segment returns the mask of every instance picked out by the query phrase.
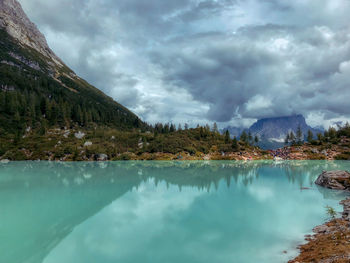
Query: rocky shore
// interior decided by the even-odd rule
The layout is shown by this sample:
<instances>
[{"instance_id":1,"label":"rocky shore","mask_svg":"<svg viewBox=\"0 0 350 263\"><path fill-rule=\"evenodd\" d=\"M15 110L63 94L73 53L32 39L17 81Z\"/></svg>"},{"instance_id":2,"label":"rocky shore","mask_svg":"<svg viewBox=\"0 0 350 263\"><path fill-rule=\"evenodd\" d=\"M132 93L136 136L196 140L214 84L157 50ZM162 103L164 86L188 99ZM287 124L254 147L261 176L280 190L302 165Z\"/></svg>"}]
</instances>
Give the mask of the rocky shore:
<instances>
[{"instance_id":1,"label":"rocky shore","mask_svg":"<svg viewBox=\"0 0 350 263\"><path fill-rule=\"evenodd\" d=\"M291 263L350 263L350 197L340 202L343 207L342 218L335 218L328 222L313 229L314 235L310 235L306 236L306 244L299 246L300 251L300 255L296 258L288 262ZM315 183L320 186L335 190L348 191L350 192L350 173L345 171L334 171L328 172L324 171L318 178Z\"/></svg>"}]
</instances>

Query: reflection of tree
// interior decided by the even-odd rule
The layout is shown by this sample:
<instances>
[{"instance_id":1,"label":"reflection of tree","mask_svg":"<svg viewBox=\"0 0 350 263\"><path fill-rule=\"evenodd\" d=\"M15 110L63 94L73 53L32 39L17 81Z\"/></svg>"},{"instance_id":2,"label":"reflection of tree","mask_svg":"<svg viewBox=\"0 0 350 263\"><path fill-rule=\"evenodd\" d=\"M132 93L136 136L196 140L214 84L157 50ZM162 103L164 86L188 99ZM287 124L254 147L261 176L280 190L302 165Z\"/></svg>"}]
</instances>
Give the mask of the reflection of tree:
<instances>
[{"instance_id":1,"label":"reflection of tree","mask_svg":"<svg viewBox=\"0 0 350 263\"><path fill-rule=\"evenodd\" d=\"M316 187L320 193L321 193L324 198L324 199L337 200L337 201L340 200L347 199L345 198L349 197L350 193L345 191L333 190L327 189L327 188L316 185Z\"/></svg>"},{"instance_id":2,"label":"reflection of tree","mask_svg":"<svg viewBox=\"0 0 350 263\"><path fill-rule=\"evenodd\" d=\"M281 162L278 162L274 165L282 169L285 175L288 179L288 181L299 185L300 188L313 185L315 180L320 173L324 170L331 170L342 169L342 162L320 161L285 161Z\"/></svg>"},{"instance_id":3,"label":"reflection of tree","mask_svg":"<svg viewBox=\"0 0 350 263\"><path fill-rule=\"evenodd\" d=\"M34 162L12 163L0 166L0 231L1 239L6 238L6 242L0 242L0 261L13 263L28 262L42 262L46 255L65 237L77 226L132 189L136 189L144 182L164 183L177 186L180 190L186 187L192 187L202 191L215 191L221 183L229 187L233 184L239 184L245 186L253 183L260 175L267 172L263 170L269 168L269 172L276 173L287 177L289 181L302 186L306 183L312 183L314 179L322 170L339 169L339 164L335 162L313 161L288 161L284 162L262 161L247 162L231 161L221 161L205 162L121 162L99 163L66 163Z\"/></svg>"}]
</instances>

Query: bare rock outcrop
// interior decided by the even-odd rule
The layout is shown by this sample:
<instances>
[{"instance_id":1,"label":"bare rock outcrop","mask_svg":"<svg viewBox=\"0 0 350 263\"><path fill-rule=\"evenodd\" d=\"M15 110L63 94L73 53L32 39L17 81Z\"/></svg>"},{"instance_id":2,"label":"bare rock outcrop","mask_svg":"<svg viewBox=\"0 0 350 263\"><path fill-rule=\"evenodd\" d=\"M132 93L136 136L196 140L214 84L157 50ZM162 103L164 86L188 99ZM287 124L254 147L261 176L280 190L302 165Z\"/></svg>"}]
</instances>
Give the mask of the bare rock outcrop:
<instances>
[{"instance_id":1,"label":"bare rock outcrop","mask_svg":"<svg viewBox=\"0 0 350 263\"><path fill-rule=\"evenodd\" d=\"M348 198L340 202L341 205L343 205L343 209L342 218L350 223L350 198Z\"/></svg>"},{"instance_id":2,"label":"bare rock outcrop","mask_svg":"<svg viewBox=\"0 0 350 263\"><path fill-rule=\"evenodd\" d=\"M59 59L49 47L46 40L44 36L38 29L34 23L32 23L24 12L20 4L17 0L0 0L0 27L5 29L12 37L18 40L21 44L26 45L34 49L40 53L53 62L55 65L60 67L63 66L63 62Z\"/></svg>"},{"instance_id":3,"label":"bare rock outcrop","mask_svg":"<svg viewBox=\"0 0 350 263\"><path fill-rule=\"evenodd\" d=\"M350 173L346 171L323 171L322 173L315 182L317 185L331 189L338 190L343 190L350 191Z\"/></svg>"}]
</instances>

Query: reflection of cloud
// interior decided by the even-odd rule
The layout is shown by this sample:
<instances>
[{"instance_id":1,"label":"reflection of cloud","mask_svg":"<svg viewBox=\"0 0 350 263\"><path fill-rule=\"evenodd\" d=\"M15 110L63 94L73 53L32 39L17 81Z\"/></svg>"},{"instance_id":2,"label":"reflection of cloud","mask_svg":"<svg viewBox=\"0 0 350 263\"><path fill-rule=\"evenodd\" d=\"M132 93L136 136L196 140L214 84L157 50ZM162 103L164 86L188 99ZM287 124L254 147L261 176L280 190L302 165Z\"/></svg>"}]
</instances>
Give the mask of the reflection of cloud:
<instances>
[{"instance_id":1,"label":"reflection of cloud","mask_svg":"<svg viewBox=\"0 0 350 263\"><path fill-rule=\"evenodd\" d=\"M272 188L267 187L258 185L259 186L254 185L250 185L249 187L248 185L248 190L249 194L258 200L258 201L263 202L274 197L274 193L272 189Z\"/></svg>"},{"instance_id":2,"label":"reflection of cloud","mask_svg":"<svg viewBox=\"0 0 350 263\"><path fill-rule=\"evenodd\" d=\"M105 162L102 170L99 163L67 163L31 162L0 164L0 188L7 191L0 191L0 210L7 213L0 213L1 233L12 238L0 243L0 250L10 252L0 255L0 261L15 263L24 262L20 258L46 258L46 260L37 260L32 262L57 263L77 263L94 261L103 263L126 262L188 262L195 263L218 262L222 263L231 262L233 258L238 262L264 262L259 259L263 258L269 263L274 263L276 259L268 256L279 254L289 244L297 239L301 241L303 234L308 231L325 216L324 209L325 204L337 207L337 199L325 201L318 191L300 191L300 185L311 185L317 175L324 169L349 169L350 163L346 162L303 161L281 162L277 164L273 161L239 162L224 161L217 162ZM15 228L17 235L12 235ZM277 260L283 262L288 260Z\"/></svg>"},{"instance_id":3,"label":"reflection of cloud","mask_svg":"<svg viewBox=\"0 0 350 263\"><path fill-rule=\"evenodd\" d=\"M168 221L170 214L180 214L190 208L194 200L198 197L207 193L194 190L188 187L184 187L181 192L175 187L167 188L165 183L160 183L156 188L153 180L149 180L133 191L126 194L121 198L117 200L110 206L103 210L99 216L87 221L84 226L90 229L88 233L78 227L71 236L65 240L46 258L45 263L52 263L71 262L77 253L85 254L82 258L86 258L86 262L91 258L90 255L98 255L103 258L109 263L108 258L122 262L129 258L133 258L134 250L148 245L149 242L162 232L165 227L171 227L171 221ZM163 251L158 253L166 254L170 251ZM127 262L141 262L134 259ZM144 262L151 262L146 260L141 260ZM73 245L74 249L70 249Z\"/></svg>"}]
</instances>

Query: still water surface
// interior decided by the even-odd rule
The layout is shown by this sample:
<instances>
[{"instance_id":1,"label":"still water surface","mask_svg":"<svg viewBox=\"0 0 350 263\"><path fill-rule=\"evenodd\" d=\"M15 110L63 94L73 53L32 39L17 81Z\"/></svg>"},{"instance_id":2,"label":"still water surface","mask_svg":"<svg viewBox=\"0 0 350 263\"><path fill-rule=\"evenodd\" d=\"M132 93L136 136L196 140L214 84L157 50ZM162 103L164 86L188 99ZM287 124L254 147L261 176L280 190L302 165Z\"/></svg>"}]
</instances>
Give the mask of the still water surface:
<instances>
[{"instance_id":1,"label":"still water surface","mask_svg":"<svg viewBox=\"0 0 350 263\"><path fill-rule=\"evenodd\" d=\"M277 263L284 262L296 255L296 246L311 229L326 219L325 206L330 205L341 211L338 202L345 196L341 193L316 187L313 183L322 170L350 169L350 162L296 161L275 163L271 161L250 162L127 162L93 163L13 162L0 165L0 262L7 263L141 263L214 263Z\"/></svg>"}]
</instances>

